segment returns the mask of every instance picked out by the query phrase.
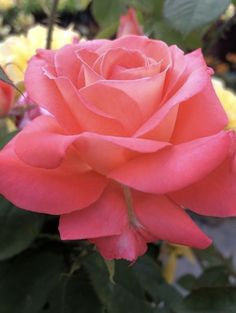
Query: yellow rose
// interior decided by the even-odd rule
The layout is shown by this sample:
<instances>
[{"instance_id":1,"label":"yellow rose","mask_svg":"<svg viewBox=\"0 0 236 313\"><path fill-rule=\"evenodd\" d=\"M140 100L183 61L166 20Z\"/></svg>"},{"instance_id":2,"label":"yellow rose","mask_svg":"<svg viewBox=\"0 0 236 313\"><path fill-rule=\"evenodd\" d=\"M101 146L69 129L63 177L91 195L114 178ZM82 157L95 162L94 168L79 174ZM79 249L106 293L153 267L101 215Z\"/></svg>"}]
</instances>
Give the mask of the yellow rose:
<instances>
[{"instance_id":1,"label":"yellow rose","mask_svg":"<svg viewBox=\"0 0 236 313\"><path fill-rule=\"evenodd\" d=\"M225 87L223 81L219 79L213 78L212 80L214 88L219 99L226 113L229 120L228 124L226 128L236 130L236 94L231 90Z\"/></svg>"},{"instance_id":2,"label":"yellow rose","mask_svg":"<svg viewBox=\"0 0 236 313\"><path fill-rule=\"evenodd\" d=\"M6 71L9 76L16 84L23 81L24 75L28 60L35 54L36 49L41 48L45 48L47 36L47 27L38 25L31 28L26 35L20 35L10 36L0 44L0 64ZM78 34L74 32L71 28L67 29L63 29L56 26L55 25L53 33L52 46L51 44L52 49L57 49L68 43L72 42L74 38L78 38Z\"/></svg>"},{"instance_id":3,"label":"yellow rose","mask_svg":"<svg viewBox=\"0 0 236 313\"><path fill-rule=\"evenodd\" d=\"M7 10L8 10L15 6L15 1L13 0L0 0L0 10L4 11Z\"/></svg>"}]
</instances>

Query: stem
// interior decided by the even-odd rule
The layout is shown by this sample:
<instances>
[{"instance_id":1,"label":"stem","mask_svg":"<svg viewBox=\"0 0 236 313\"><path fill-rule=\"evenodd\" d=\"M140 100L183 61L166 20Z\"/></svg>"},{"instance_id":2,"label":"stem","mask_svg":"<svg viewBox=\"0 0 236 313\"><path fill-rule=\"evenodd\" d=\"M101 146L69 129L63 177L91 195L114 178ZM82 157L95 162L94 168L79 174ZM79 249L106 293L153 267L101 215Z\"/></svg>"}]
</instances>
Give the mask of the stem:
<instances>
[{"instance_id":1,"label":"stem","mask_svg":"<svg viewBox=\"0 0 236 313\"><path fill-rule=\"evenodd\" d=\"M136 217L135 214L134 210L133 205L132 195L129 187L124 185L122 186L123 188L124 196L127 208L128 217L131 224L135 227L142 227L142 226Z\"/></svg>"},{"instance_id":2,"label":"stem","mask_svg":"<svg viewBox=\"0 0 236 313\"><path fill-rule=\"evenodd\" d=\"M46 45L46 49L50 49L51 48L51 44L53 32L53 29L56 16L57 9L58 3L59 5L59 0L53 0L50 14L49 19L48 29Z\"/></svg>"},{"instance_id":3,"label":"stem","mask_svg":"<svg viewBox=\"0 0 236 313\"><path fill-rule=\"evenodd\" d=\"M132 197L131 192L129 188L130 187L124 186L123 187L124 195L127 208L129 219L130 220L132 221L133 217L134 213L133 215L133 210Z\"/></svg>"}]
</instances>

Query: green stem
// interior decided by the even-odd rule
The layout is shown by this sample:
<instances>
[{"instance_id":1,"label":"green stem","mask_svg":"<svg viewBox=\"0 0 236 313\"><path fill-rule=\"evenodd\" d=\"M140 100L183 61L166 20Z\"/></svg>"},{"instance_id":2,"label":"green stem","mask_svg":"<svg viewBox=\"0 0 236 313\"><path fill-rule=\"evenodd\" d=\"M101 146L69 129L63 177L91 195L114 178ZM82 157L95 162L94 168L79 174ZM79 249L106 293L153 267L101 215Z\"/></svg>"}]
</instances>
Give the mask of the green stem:
<instances>
[{"instance_id":1,"label":"green stem","mask_svg":"<svg viewBox=\"0 0 236 313\"><path fill-rule=\"evenodd\" d=\"M130 188L128 186L122 185L124 193L124 196L127 208L128 216L130 223L135 227L141 227L141 225L136 216L134 211L133 204L132 196Z\"/></svg>"},{"instance_id":2,"label":"green stem","mask_svg":"<svg viewBox=\"0 0 236 313\"><path fill-rule=\"evenodd\" d=\"M56 16L57 9L58 3L59 5L59 0L53 0L50 14L49 19L48 29L46 45L46 49L50 49L51 47L52 37L53 33L53 29Z\"/></svg>"}]
</instances>

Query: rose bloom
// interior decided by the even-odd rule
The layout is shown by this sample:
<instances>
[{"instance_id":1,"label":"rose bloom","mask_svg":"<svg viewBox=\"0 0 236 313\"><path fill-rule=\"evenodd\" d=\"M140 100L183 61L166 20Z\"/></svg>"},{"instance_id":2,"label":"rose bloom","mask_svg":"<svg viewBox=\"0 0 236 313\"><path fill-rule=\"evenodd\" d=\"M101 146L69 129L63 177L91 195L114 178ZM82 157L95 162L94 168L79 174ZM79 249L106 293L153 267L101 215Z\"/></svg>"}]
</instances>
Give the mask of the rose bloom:
<instances>
[{"instance_id":1,"label":"rose bloom","mask_svg":"<svg viewBox=\"0 0 236 313\"><path fill-rule=\"evenodd\" d=\"M117 37L121 37L127 35L143 35L144 33L142 27L139 23L136 14L136 10L133 8L129 8L126 14L121 16L119 22L118 32L117 33Z\"/></svg>"},{"instance_id":2,"label":"rose bloom","mask_svg":"<svg viewBox=\"0 0 236 313\"><path fill-rule=\"evenodd\" d=\"M13 104L14 99L15 95L15 91L13 87L6 83L0 80L0 117L6 116L7 114L10 110Z\"/></svg>"},{"instance_id":3,"label":"rose bloom","mask_svg":"<svg viewBox=\"0 0 236 313\"><path fill-rule=\"evenodd\" d=\"M0 153L0 192L17 206L30 211L61 215L59 229L62 240L89 239L106 259L123 258L133 261L147 250L147 243L160 240L204 249L212 242L192 220L184 208L189 209L199 214L223 217L236 214L236 177L233 171L234 143L234 132L224 130L228 119L213 89L210 76L211 72L207 67L200 50L185 55L176 45L169 47L163 42L140 36L126 36L113 41L107 40L97 40L68 45L56 51L39 50L29 63L25 78L26 89L30 98L52 115L37 117L17 135Z\"/></svg>"}]
</instances>

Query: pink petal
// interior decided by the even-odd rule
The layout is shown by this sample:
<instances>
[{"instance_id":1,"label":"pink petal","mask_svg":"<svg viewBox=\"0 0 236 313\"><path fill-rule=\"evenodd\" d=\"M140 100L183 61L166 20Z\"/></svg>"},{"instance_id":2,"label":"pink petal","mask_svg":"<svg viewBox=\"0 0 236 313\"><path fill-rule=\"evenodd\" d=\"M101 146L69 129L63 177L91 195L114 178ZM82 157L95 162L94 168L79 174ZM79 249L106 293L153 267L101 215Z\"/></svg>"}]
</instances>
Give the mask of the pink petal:
<instances>
[{"instance_id":1,"label":"pink petal","mask_svg":"<svg viewBox=\"0 0 236 313\"><path fill-rule=\"evenodd\" d=\"M121 167L114 170L109 174L109 177L119 182L141 191L153 193L164 193L177 190L185 187L203 178L218 166L219 166L229 153L230 138L230 134L225 132L221 132L216 135L202 138L189 142L175 146L168 147L155 153L138 157L128 162Z\"/></svg>"},{"instance_id":2,"label":"pink petal","mask_svg":"<svg viewBox=\"0 0 236 313\"><path fill-rule=\"evenodd\" d=\"M138 106L144 120L150 117L151 113L152 115L155 110L158 110L160 105L163 94L163 88L165 80L167 70L163 71L150 77L146 77L133 80L111 80L103 81L102 84L114 88L118 89L123 92L134 101Z\"/></svg>"},{"instance_id":3,"label":"pink petal","mask_svg":"<svg viewBox=\"0 0 236 313\"><path fill-rule=\"evenodd\" d=\"M205 248L210 245L211 241L196 225L187 214L184 210L175 204L165 196L159 195L144 194L136 192L134 195L134 205L137 218L145 230L157 239L161 240L165 240L172 243L181 244L197 248Z\"/></svg>"},{"instance_id":4,"label":"pink petal","mask_svg":"<svg viewBox=\"0 0 236 313\"><path fill-rule=\"evenodd\" d=\"M151 140L121 137L105 136L93 133L83 133L76 135L67 135L61 127L56 122L54 118L47 116L40 116L32 122L21 132L15 138L15 151L18 157L24 162L32 166L50 169L58 167L66 156L67 151L70 146L74 146L75 162L76 158L86 160L87 163L99 172L106 173L115 167L122 165L131 158L140 153L147 153L154 152L167 146L169 143L153 141Z\"/></svg>"},{"instance_id":5,"label":"pink petal","mask_svg":"<svg viewBox=\"0 0 236 313\"><path fill-rule=\"evenodd\" d=\"M184 189L170 194L170 197L175 201L181 205L199 214L203 215L221 217L236 216L236 177L235 173L232 168L232 158L228 159L221 165L215 170L206 177L200 181Z\"/></svg>"},{"instance_id":6,"label":"pink petal","mask_svg":"<svg viewBox=\"0 0 236 313\"><path fill-rule=\"evenodd\" d=\"M39 116L26 126L15 138L15 151L17 156L24 162L32 166L40 167L45 168L55 168L59 166L63 160L67 149L71 143L75 140L74 136L70 136L66 135L64 130L60 127L54 118L49 116Z\"/></svg>"},{"instance_id":7,"label":"pink petal","mask_svg":"<svg viewBox=\"0 0 236 313\"><path fill-rule=\"evenodd\" d=\"M186 81L181 81L182 87L177 90L175 94L168 99L163 101L162 105L158 111L151 116L151 118L146 121L136 132L135 136L143 136L151 138L154 136L151 134L157 132L159 125L162 121L169 113L172 110L183 102L187 100L202 91L205 86L209 80L209 75L206 68L202 66L192 71L192 73L188 77Z\"/></svg>"},{"instance_id":8,"label":"pink petal","mask_svg":"<svg viewBox=\"0 0 236 313\"><path fill-rule=\"evenodd\" d=\"M141 36L129 35L117 39L117 40L110 41L105 44L100 46L101 47L97 49L97 53L102 54L112 49L116 49L126 47L126 49L131 50L137 50L143 53L144 55L157 61L162 61L163 67L164 68L170 64L171 62L171 57L170 53L169 48L164 42L156 40L149 39L149 38L145 36Z\"/></svg>"},{"instance_id":9,"label":"pink petal","mask_svg":"<svg viewBox=\"0 0 236 313\"><path fill-rule=\"evenodd\" d=\"M84 239L108 236L121 234L124 228L128 224L128 219L125 205L121 188L113 186L111 188L107 188L98 201L88 207L84 209L67 214L61 216L59 229L62 240Z\"/></svg>"},{"instance_id":10,"label":"pink petal","mask_svg":"<svg viewBox=\"0 0 236 313\"><path fill-rule=\"evenodd\" d=\"M87 86L99 80L103 79L103 77L98 73L94 70L93 66L95 62L98 57L98 55L94 52L84 49L79 49L76 54L78 59L79 59L82 64L82 66L84 77L84 85L82 85L78 78L78 88L82 88L83 86Z\"/></svg>"},{"instance_id":11,"label":"pink petal","mask_svg":"<svg viewBox=\"0 0 236 313\"><path fill-rule=\"evenodd\" d=\"M57 74L57 76L63 76L67 77L75 86L77 84L78 74L80 72L81 66L81 62L79 62L76 55L76 51L78 50L78 46L79 45L75 44L74 45L70 44L63 47L57 51L55 53L55 66Z\"/></svg>"},{"instance_id":12,"label":"pink petal","mask_svg":"<svg viewBox=\"0 0 236 313\"><path fill-rule=\"evenodd\" d=\"M119 121L128 132L131 133L135 131L138 128L142 121L141 113L138 106L127 94L120 90L99 82L84 88L79 91L85 99L85 101L88 101L107 114L113 118Z\"/></svg>"},{"instance_id":13,"label":"pink petal","mask_svg":"<svg viewBox=\"0 0 236 313\"><path fill-rule=\"evenodd\" d=\"M106 79L109 79L113 74L114 70L118 67L126 68L130 68L145 67L146 59L147 59L145 55L143 55L140 51L134 50L130 50L126 48L122 47L123 48L112 49L108 51L100 57L97 61L96 67L99 67L101 75Z\"/></svg>"},{"instance_id":14,"label":"pink petal","mask_svg":"<svg viewBox=\"0 0 236 313\"><path fill-rule=\"evenodd\" d=\"M55 82L59 89L61 93L61 97L66 101L69 107L74 106L77 108L75 113L81 127L85 131L90 131L95 132L101 134L115 135L122 136L126 134L126 133L122 125L114 118L94 105L94 104L85 99L80 92L78 92L75 86L65 77L60 77L55 79Z\"/></svg>"},{"instance_id":15,"label":"pink petal","mask_svg":"<svg viewBox=\"0 0 236 313\"><path fill-rule=\"evenodd\" d=\"M117 36L117 37L121 37L123 36L132 34L137 35L143 35L144 32L143 31L142 27L139 23L137 19L136 13L135 9L131 8L129 8L126 14L121 16L120 18L118 31Z\"/></svg>"},{"instance_id":16,"label":"pink petal","mask_svg":"<svg viewBox=\"0 0 236 313\"><path fill-rule=\"evenodd\" d=\"M93 171L75 155L73 149L68 151L66 157L63 161L60 166L55 169L43 169L27 165L18 159L14 152L14 139L0 152L0 173L1 177L0 188L2 194L8 199L16 205L27 210L51 214L59 214L68 213L86 207L98 199L106 186L106 178L98 174Z\"/></svg>"},{"instance_id":17,"label":"pink petal","mask_svg":"<svg viewBox=\"0 0 236 313\"><path fill-rule=\"evenodd\" d=\"M101 254L104 258L109 260L116 259L125 259L131 261L136 261L137 257L142 255L147 251L147 246L145 241L134 229L127 227L121 235L91 239L90 241L94 243Z\"/></svg>"},{"instance_id":18,"label":"pink petal","mask_svg":"<svg viewBox=\"0 0 236 313\"><path fill-rule=\"evenodd\" d=\"M107 174L111 170L124 164L130 159L133 158L141 153L149 153L160 150L169 145L170 143L147 140L131 138L121 137L104 136L90 133L84 133L76 142L76 146L81 156L92 168L101 173Z\"/></svg>"},{"instance_id":19,"label":"pink petal","mask_svg":"<svg viewBox=\"0 0 236 313\"><path fill-rule=\"evenodd\" d=\"M76 117L76 104L72 103L68 104L63 98L54 81L46 74L45 67L49 65L54 67L54 64L50 64L46 58L44 53L40 50L40 53L33 57L29 63L28 67L25 74L25 81L26 89L30 99L37 104L43 107L53 115L54 115L62 127L68 130L74 132L79 130L79 125L78 121Z\"/></svg>"},{"instance_id":20,"label":"pink petal","mask_svg":"<svg viewBox=\"0 0 236 313\"><path fill-rule=\"evenodd\" d=\"M172 139L172 142L176 143L180 143L186 141L192 140L197 138L212 135L221 130L226 126L227 122L227 117L216 95L209 76L208 81L206 86L202 91L183 103L179 107L178 116L175 127L174 132Z\"/></svg>"}]
</instances>

